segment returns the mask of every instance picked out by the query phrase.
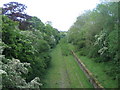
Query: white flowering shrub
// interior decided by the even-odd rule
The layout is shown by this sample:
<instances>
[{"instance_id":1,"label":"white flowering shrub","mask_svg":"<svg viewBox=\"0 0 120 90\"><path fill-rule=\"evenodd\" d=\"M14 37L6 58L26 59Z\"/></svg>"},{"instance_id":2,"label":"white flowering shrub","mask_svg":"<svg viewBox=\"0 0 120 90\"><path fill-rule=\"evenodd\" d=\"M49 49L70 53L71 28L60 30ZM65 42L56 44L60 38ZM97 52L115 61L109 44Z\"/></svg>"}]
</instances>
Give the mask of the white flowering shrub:
<instances>
[{"instance_id":1,"label":"white flowering shrub","mask_svg":"<svg viewBox=\"0 0 120 90\"><path fill-rule=\"evenodd\" d=\"M1 69L1 73L5 70L6 74L2 74L0 75L3 75L3 86L6 87L28 87L32 88L37 87L37 88L41 86L40 81L40 79L35 77L39 77L43 76L47 69L50 61L51 60L50 51L51 48L55 47L59 39L59 32L51 26L49 25L44 25L37 17L33 17L27 21L31 23L30 27L26 27L28 26L22 24L24 29L21 29L20 24L16 21L11 20L11 19L4 15L2 17L2 43L0 48L3 55L4 55L1 63L3 64L3 68ZM4 46L5 48L3 51L3 42L8 46ZM26 83L26 81L28 82L30 83ZM29 67L31 68L26 68ZM29 74L28 72L29 69ZM30 62L30 66L29 64ZM33 79L34 78L36 79Z\"/></svg>"},{"instance_id":2,"label":"white flowering shrub","mask_svg":"<svg viewBox=\"0 0 120 90\"><path fill-rule=\"evenodd\" d=\"M103 55L104 53L108 48L106 47L101 48L99 51L98 49L98 53L100 53L100 55Z\"/></svg>"},{"instance_id":3,"label":"white flowering shrub","mask_svg":"<svg viewBox=\"0 0 120 90\"><path fill-rule=\"evenodd\" d=\"M106 38L105 40L106 36L106 32L105 31L101 31L99 35L95 35L96 41L94 44L94 45L98 45L100 49L98 51L99 54L102 55L106 52L107 49L108 51L108 47L106 45Z\"/></svg>"},{"instance_id":4,"label":"white flowering shrub","mask_svg":"<svg viewBox=\"0 0 120 90\"><path fill-rule=\"evenodd\" d=\"M7 59L3 56L5 55L0 55L0 65L2 65L2 67L0 67L0 76L2 76L2 87L7 89L8 88L41 88L39 87L43 84L40 83L40 79L37 77L34 78L36 79L30 80L32 81L27 83L25 78L22 77L23 74L27 74L28 72L28 67L30 67L30 63L21 63L20 60L16 59L12 58L14 59ZM3 49L5 46L5 45L0 39L0 51L3 51Z\"/></svg>"}]
</instances>

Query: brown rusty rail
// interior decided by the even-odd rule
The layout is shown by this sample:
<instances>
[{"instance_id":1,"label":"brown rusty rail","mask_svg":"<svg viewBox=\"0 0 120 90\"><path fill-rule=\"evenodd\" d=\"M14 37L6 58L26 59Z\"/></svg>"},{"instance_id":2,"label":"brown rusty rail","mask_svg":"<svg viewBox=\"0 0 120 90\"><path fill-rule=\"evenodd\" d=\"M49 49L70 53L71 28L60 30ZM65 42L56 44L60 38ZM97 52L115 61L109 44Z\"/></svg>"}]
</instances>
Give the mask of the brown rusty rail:
<instances>
[{"instance_id":1,"label":"brown rusty rail","mask_svg":"<svg viewBox=\"0 0 120 90\"><path fill-rule=\"evenodd\" d=\"M91 72L90 72L82 62L73 51L71 51L73 55L78 63L80 67L83 71L89 80L89 81L94 87L95 88L102 88L100 89L104 90L104 87L99 83L95 77L94 78Z\"/></svg>"}]
</instances>

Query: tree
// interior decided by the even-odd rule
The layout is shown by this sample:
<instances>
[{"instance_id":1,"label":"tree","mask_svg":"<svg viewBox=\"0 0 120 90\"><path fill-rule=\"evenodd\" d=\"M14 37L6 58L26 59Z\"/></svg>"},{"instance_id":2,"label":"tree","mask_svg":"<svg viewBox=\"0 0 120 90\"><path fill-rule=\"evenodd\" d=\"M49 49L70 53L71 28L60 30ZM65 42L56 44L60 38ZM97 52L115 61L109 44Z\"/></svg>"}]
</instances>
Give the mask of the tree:
<instances>
[{"instance_id":1,"label":"tree","mask_svg":"<svg viewBox=\"0 0 120 90\"><path fill-rule=\"evenodd\" d=\"M73 44L76 48L77 46L77 51L82 55L89 56L90 58L94 58L96 62L100 62L99 63L103 62L109 65L110 67L105 69L105 71L108 75L113 77L116 81L120 74L119 73L120 67L117 65L120 63L119 59L120 59L118 55L118 31L119 33L118 26L119 21L118 16L118 11L119 3L115 2L106 2L104 3L98 4L96 8L91 11L87 11L85 12L77 18L76 22L73 25L69 30L68 35L69 42Z\"/></svg>"},{"instance_id":2,"label":"tree","mask_svg":"<svg viewBox=\"0 0 120 90\"><path fill-rule=\"evenodd\" d=\"M30 82L26 82L26 80L27 79L23 78L23 75L28 73L28 68L30 68L30 63L21 63L21 61L17 59L11 58L13 59L8 59L3 56L5 55L0 55L0 65L2 65L2 68L0 68L0 77L2 77L2 85L0 85L0 88L7 90L9 90L9 88L41 88L39 87L43 84L40 83L40 79L37 77L36 77L32 80ZM4 48L9 47L3 42L2 41L0 38L0 48L1 46L0 51L1 54L2 52L4 49Z\"/></svg>"},{"instance_id":3,"label":"tree","mask_svg":"<svg viewBox=\"0 0 120 90\"><path fill-rule=\"evenodd\" d=\"M10 2L6 4L5 3L2 9L2 14L8 15L9 18L15 21L19 21L28 19L29 17L27 14L26 15L24 11L27 7L26 6L20 3L16 2Z\"/></svg>"},{"instance_id":4,"label":"tree","mask_svg":"<svg viewBox=\"0 0 120 90\"><path fill-rule=\"evenodd\" d=\"M29 29L28 28L30 25L30 23L25 20L27 20L31 18L31 16L27 15L25 12L25 11L27 7L23 4L16 2L10 2L8 3L3 5L2 12L2 14L7 15L11 20L15 21L19 21L19 28L23 30Z\"/></svg>"}]
</instances>

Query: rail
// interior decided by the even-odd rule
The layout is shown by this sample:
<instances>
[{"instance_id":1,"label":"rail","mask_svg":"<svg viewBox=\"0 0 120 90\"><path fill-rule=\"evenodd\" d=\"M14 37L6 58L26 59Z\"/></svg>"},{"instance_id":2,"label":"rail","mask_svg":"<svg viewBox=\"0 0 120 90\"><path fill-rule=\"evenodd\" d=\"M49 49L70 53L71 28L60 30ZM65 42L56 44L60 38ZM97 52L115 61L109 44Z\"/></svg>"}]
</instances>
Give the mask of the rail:
<instances>
[{"instance_id":1,"label":"rail","mask_svg":"<svg viewBox=\"0 0 120 90\"><path fill-rule=\"evenodd\" d=\"M94 87L95 88L102 88L100 89L105 90L103 86L99 83L95 77L94 78L91 72L90 72L82 62L73 51L71 51L73 55L78 63L80 67L85 74L89 80L89 81Z\"/></svg>"}]
</instances>

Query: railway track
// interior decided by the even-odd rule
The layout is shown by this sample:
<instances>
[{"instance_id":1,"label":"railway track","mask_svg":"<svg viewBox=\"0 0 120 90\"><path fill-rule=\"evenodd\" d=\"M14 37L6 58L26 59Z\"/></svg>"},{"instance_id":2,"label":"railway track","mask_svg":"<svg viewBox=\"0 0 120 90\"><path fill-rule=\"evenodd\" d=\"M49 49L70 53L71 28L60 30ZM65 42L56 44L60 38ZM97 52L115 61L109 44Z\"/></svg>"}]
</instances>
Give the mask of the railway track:
<instances>
[{"instance_id":1,"label":"railway track","mask_svg":"<svg viewBox=\"0 0 120 90\"><path fill-rule=\"evenodd\" d=\"M87 78L88 78L90 83L95 87L93 88L101 88L102 90L106 90L104 88L97 80L93 75L86 67L82 62L77 56L74 52L75 51L71 51L71 52L73 55L75 59L78 63L80 67L85 74Z\"/></svg>"}]
</instances>

